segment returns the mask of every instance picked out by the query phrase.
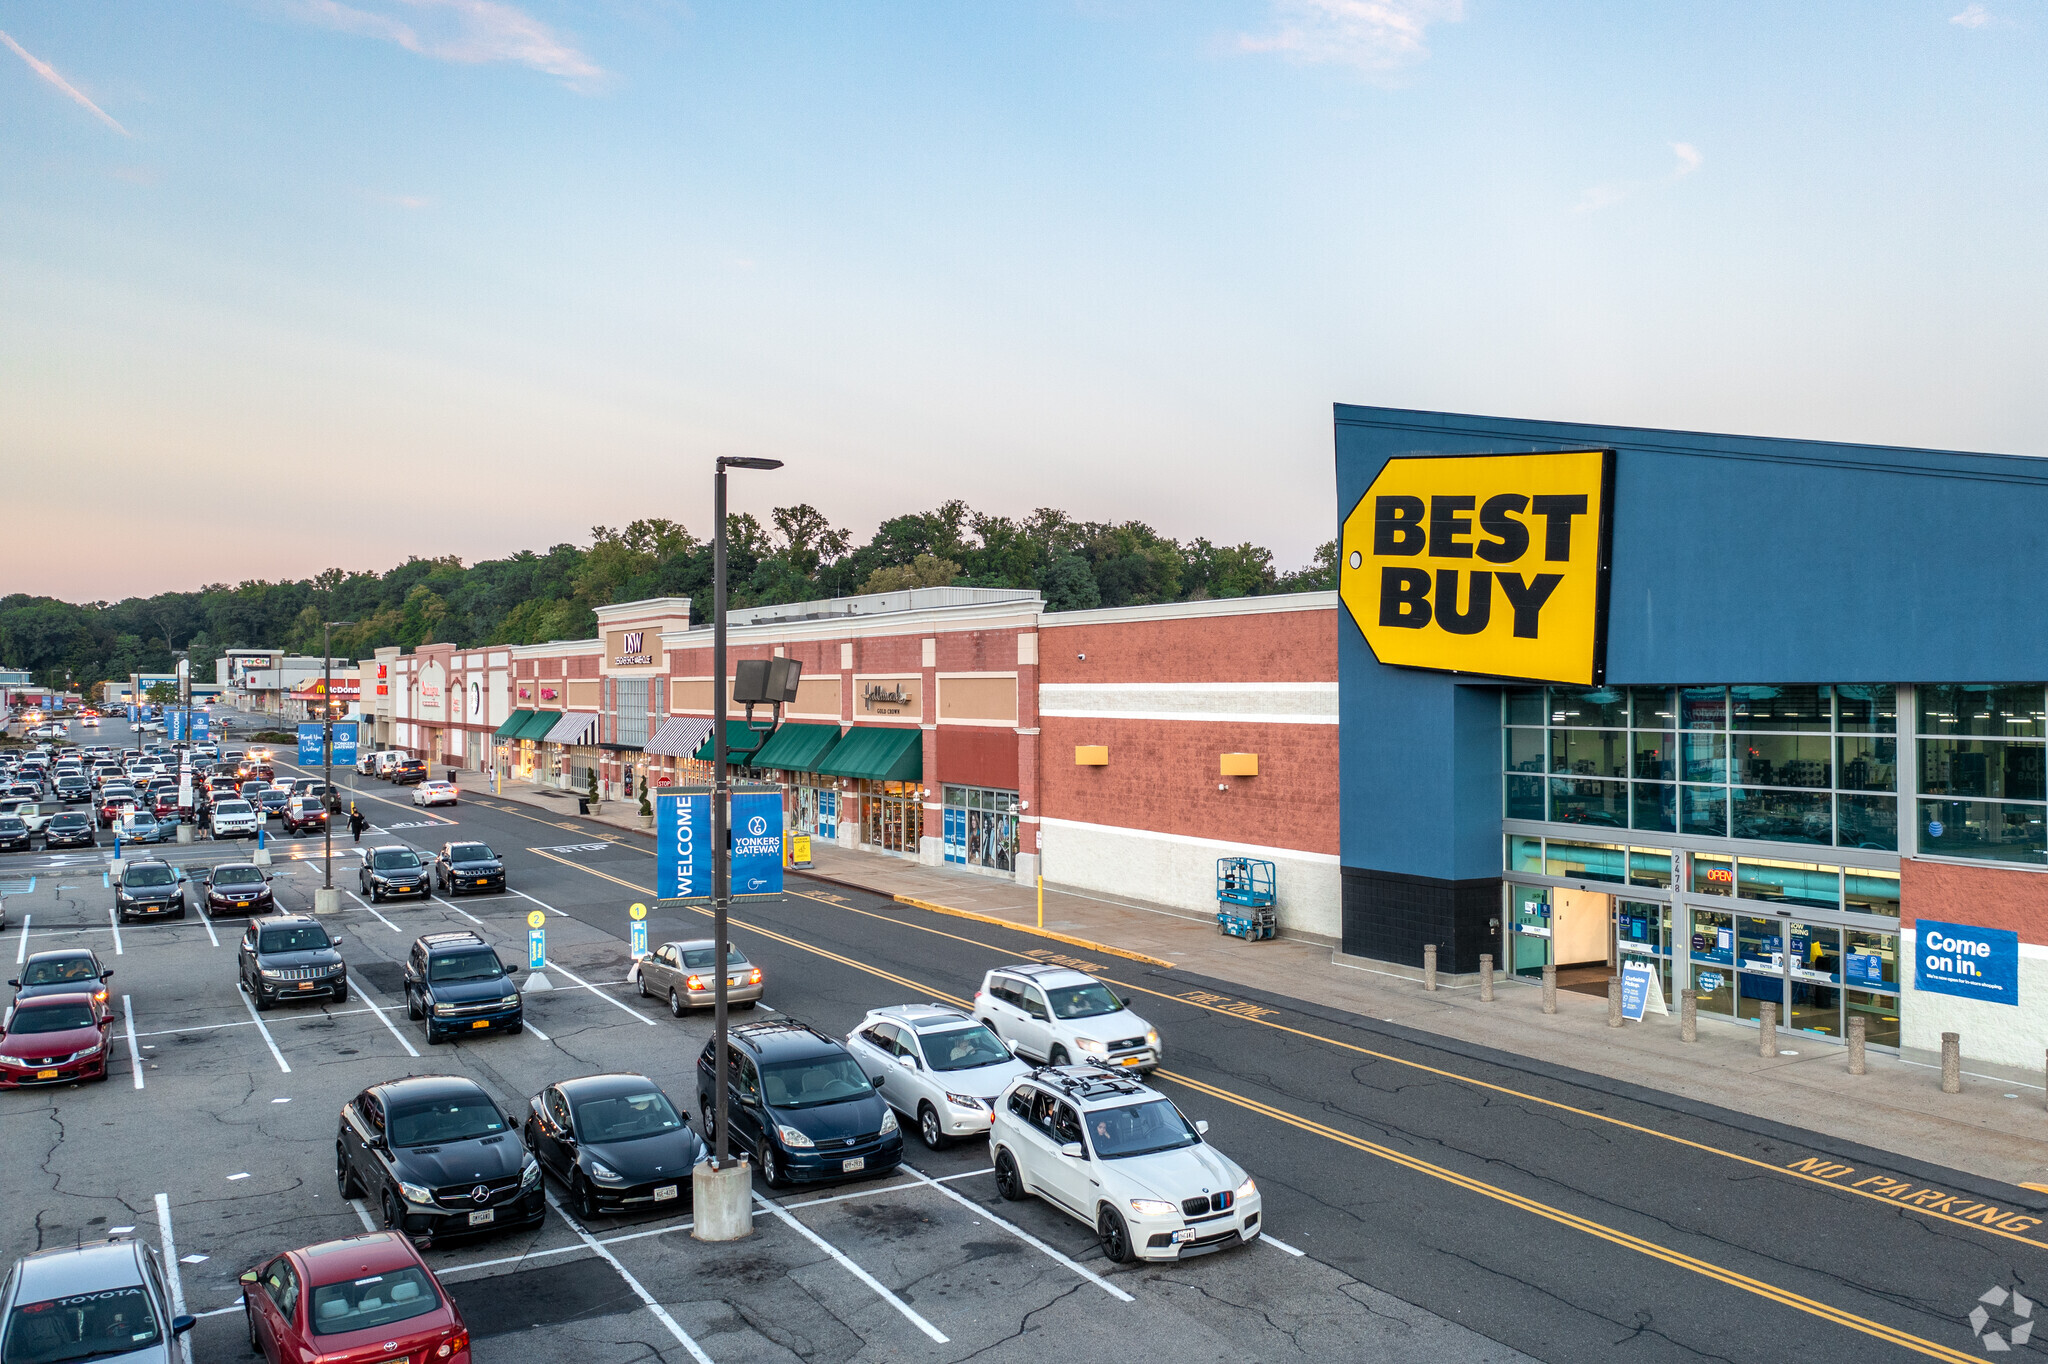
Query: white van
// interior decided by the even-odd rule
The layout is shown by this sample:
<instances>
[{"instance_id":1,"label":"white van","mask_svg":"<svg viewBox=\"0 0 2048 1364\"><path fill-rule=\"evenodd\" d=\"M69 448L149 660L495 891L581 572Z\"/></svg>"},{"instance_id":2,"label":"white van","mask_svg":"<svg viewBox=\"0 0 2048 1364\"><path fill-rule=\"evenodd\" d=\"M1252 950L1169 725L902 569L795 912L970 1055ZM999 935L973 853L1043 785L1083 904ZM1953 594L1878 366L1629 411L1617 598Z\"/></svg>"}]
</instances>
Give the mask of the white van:
<instances>
[{"instance_id":1,"label":"white van","mask_svg":"<svg viewBox=\"0 0 2048 1364\"><path fill-rule=\"evenodd\" d=\"M367 767L359 763L359 772L380 777L388 777L394 767L408 756L403 750L392 748L374 750L366 757Z\"/></svg>"}]
</instances>

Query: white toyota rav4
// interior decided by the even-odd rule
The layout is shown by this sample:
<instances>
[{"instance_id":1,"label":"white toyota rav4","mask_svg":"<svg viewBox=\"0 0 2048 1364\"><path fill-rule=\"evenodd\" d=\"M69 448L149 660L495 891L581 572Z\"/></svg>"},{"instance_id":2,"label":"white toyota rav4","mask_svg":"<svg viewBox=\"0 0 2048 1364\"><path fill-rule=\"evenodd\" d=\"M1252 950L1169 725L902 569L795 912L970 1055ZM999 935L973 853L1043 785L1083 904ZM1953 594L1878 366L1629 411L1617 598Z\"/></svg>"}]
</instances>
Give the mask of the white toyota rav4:
<instances>
[{"instance_id":1,"label":"white toyota rav4","mask_svg":"<svg viewBox=\"0 0 2048 1364\"><path fill-rule=\"evenodd\" d=\"M1095 1228L1106 1256L1114 1262L1179 1259L1252 1241L1261 1234L1262 1202L1252 1177L1205 1141L1206 1122L1190 1123L1169 1099L1147 1086L1097 1066L1042 1068L1012 1083L997 1103L990 1138L998 1192L1011 1201L1034 1195Z\"/></svg>"},{"instance_id":2,"label":"white toyota rav4","mask_svg":"<svg viewBox=\"0 0 2048 1364\"><path fill-rule=\"evenodd\" d=\"M973 1002L973 1013L1018 1054L1047 1065L1098 1063L1116 1069L1148 1072L1160 1065L1162 1050L1159 1034L1109 987L1089 975L1064 967L1030 962L989 971Z\"/></svg>"}]
</instances>

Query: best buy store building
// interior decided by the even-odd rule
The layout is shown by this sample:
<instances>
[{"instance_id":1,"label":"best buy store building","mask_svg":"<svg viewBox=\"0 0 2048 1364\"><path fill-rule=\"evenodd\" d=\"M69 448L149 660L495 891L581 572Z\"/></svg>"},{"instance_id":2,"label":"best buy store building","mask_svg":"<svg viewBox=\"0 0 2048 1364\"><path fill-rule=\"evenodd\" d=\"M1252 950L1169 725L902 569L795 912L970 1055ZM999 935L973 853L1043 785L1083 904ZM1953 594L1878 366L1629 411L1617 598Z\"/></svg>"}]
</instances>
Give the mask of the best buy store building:
<instances>
[{"instance_id":1,"label":"best buy store building","mask_svg":"<svg viewBox=\"0 0 2048 1364\"><path fill-rule=\"evenodd\" d=\"M1341 546L1342 929L1346 953L1416 966L1432 942L1446 970L1475 973L1483 952L1519 976L1556 964L1562 986L1605 995L1607 976L1629 960L1651 965L1668 997L1692 987L1702 1016L1754 1021L1767 1000L1789 1028L1837 1038L1861 1015L1871 1044L1932 1053L1953 1029L1971 1063L2041 1068L2048 1030L2048 465L2030 458L1673 432L1340 406L1335 415Z\"/></svg>"}]
</instances>

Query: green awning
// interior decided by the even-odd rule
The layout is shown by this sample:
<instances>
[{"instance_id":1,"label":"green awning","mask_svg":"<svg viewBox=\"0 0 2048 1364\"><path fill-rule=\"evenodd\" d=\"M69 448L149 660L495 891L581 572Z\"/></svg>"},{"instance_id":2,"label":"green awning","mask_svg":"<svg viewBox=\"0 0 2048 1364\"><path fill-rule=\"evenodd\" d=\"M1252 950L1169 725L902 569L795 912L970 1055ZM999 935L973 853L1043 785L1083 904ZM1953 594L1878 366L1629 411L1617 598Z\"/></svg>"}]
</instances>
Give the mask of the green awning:
<instances>
[{"instance_id":1,"label":"green awning","mask_svg":"<svg viewBox=\"0 0 2048 1364\"><path fill-rule=\"evenodd\" d=\"M559 712L536 710L530 714L524 726L511 737L521 740L530 740L537 741L543 738L561 717Z\"/></svg>"},{"instance_id":2,"label":"green awning","mask_svg":"<svg viewBox=\"0 0 2048 1364\"><path fill-rule=\"evenodd\" d=\"M507 719L494 733L494 740L509 740L518 737L518 733L536 712L529 709L518 709L513 711Z\"/></svg>"},{"instance_id":3,"label":"green awning","mask_svg":"<svg viewBox=\"0 0 2048 1364\"><path fill-rule=\"evenodd\" d=\"M749 727L745 719L730 719L726 720L726 738L729 756L728 761L731 766L746 765L746 752L761 742L761 735ZM705 738L692 755L698 761L709 762L713 760L713 732L707 732Z\"/></svg>"},{"instance_id":4,"label":"green awning","mask_svg":"<svg viewBox=\"0 0 2048 1364\"><path fill-rule=\"evenodd\" d=\"M916 727L855 726L850 729L815 769L819 774L882 781L917 781L922 779L922 732Z\"/></svg>"},{"instance_id":5,"label":"green awning","mask_svg":"<svg viewBox=\"0 0 2048 1364\"><path fill-rule=\"evenodd\" d=\"M839 742L841 732L836 724L821 724L788 722L778 727L751 764L756 769L776 769L792 771L816 771L818 762Z\"/></svg>"}]
</instances>

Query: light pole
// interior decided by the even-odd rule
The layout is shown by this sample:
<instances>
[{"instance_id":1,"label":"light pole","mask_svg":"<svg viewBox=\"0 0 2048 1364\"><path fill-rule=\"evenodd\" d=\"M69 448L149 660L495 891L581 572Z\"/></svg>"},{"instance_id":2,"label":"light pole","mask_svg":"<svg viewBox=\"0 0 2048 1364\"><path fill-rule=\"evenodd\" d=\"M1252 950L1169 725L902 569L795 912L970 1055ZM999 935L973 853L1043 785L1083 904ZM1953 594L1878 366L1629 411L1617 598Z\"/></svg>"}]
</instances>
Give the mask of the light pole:
<instances>
[{"instance_id":1,"label":"light pole","mask_svg":"<svg viewBox=\"0 0 2048 1364\"><path fill-rule=\"evenodd\" d=\"M333 833L332 820L337 802L332 791L333 723L331 630L337 625L347 626L351 621L323 621L323 686L322 703L323 745L323 791L320 798L324 807L323 828L324 855L323 886L316 896L316 908L327 912L339 912L338 896L332 878Z\"/></svg>"}]
</instances>

